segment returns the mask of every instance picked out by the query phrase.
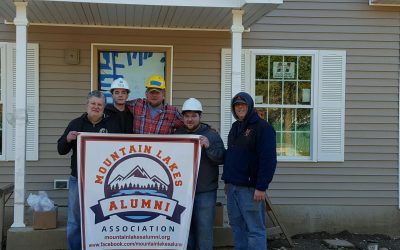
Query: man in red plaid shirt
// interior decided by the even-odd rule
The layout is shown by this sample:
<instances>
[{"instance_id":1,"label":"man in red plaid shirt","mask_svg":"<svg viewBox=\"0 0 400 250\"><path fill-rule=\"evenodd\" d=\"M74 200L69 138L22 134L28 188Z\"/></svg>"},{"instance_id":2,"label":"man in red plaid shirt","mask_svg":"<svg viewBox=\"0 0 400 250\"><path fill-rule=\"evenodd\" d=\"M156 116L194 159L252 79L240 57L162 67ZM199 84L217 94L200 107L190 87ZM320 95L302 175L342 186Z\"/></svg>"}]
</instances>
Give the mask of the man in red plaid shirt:
<instances>
[{"instance_id":1,"label":"man in red plaid shirt","mask_svg":"<svg viewBox=\"0 0 400 250\"><path fill-rule=\"evenodd\" d=\"M146 84L146 98L142 99L142 98L135 99L127 102L128 109L130 110L133 115L133 134L171 134L178 128L183 127L183 117L177 108L164 102L165 96L165 80L159 75L154 75L149 77Z\"/></svg>"}]
</instances>

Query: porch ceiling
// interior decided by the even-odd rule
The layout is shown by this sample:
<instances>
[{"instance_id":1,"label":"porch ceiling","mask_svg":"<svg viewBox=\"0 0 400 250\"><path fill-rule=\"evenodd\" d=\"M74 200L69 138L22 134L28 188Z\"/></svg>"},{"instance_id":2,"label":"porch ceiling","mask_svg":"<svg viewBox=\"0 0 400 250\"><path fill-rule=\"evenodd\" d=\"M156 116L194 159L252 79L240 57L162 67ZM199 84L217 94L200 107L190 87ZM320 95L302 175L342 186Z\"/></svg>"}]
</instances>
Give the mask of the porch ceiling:
<instances>
[{"instance_id":1,"label":"porch ceiling","mask_svg":"<svg viewBox=\"0 0 400 250\"><path fill-rule=\"evenodd\" d=\"M15 17L15 8L14 1L28 1L27 11L28 19L31 24L44 25L70 25L111 26L132 27L155 28L209 29L229 29L232 24L232 9L240 9L244 10L243 21L243 26L247 28L267 13L277 7L283 0L169 0L85 0L0 0L0 18L4 19L8 22L12 22Z\"/></svg>"}]
</instances>

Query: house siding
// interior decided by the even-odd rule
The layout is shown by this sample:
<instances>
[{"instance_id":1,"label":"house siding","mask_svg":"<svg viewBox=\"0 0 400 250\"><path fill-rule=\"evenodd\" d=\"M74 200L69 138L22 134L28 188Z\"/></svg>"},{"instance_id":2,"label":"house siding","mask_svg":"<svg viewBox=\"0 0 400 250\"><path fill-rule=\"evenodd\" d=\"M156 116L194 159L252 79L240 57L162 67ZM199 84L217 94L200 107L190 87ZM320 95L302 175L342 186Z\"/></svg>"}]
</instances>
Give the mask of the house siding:
<instances>
[{"instance_id":1,"label":"house siding","mask_svg":"<svg viewBox=\"0 0 400 250\"><path fill-rule=\"evenodd\" d=\"M308 232L326 230L330 231L351 230L357 232L378 232L399 235L400 231L393 221L400 219L398 208L398 144L399 40L400 15L399 8L370 7L367 0L341 1L309 1L285 0L284 3L264 17L251 27L251 33L244 33L243 48L317 50L345 50L347 54L346 76L345 157L344 162L331 163L317 162L279 162L276 174L268 192L272 202L278 211L290 233Z\"/></svg>"}]
</instances>

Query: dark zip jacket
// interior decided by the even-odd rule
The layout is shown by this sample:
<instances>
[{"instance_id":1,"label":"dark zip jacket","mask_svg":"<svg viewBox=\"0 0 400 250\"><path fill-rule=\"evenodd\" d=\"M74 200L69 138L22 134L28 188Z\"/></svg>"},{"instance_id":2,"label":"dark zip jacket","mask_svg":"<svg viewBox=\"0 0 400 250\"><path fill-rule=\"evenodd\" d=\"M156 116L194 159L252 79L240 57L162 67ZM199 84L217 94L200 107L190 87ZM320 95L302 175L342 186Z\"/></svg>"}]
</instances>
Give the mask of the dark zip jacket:
<instances>
[{"instance_id":1,"label":"dark zip jacket","mask_svg":"<svg viewBox=\"0 0 400 250\"><path fill-rule=\"evenodd\" d=\"M209 148L206 149L202 146L200 164L196 187L196 193L206 192L211 191L217 190L218 186L219 165L223 163L224 156L225 150L223 142L221 138L218 133L207 124L202 123L198 126L200 127L194 131L188 131L186 128L182 127L176 130L174 134L189 134L202 135L206 137L209 141Z\"/></svg>"},{"instance_id":2,"label":"dark zip jacket","mask_svg":"<svg viewBox=\"0 0 400 250\"><path fill-rule=\"evenodd\" d=\"M123 133L128 134L133 134L133 115L129 110L127 106L126 105L124 111L121 111L116 108L113 104L107 104L105 108L104 113L109 116L113 119L117 120L120 124Z\"/></svg>"},{"instance_id":3,"label":"dark zip jacket","mask_svg":"<svg viewBox=\"0 0 400 250\"><path fill-rule=\"evenodd\" d=\"M234 122L228 136L228 148L226 154L224 165L222 178L224 182L240 186L253 187L260 191L264 191L268 188L269 184L272 180L276 167L277 162L276 153L276 135L273 127L264 120L259 117L254 108L254 102L250 95L244 92L240 92L232 99L231 108L233 115L238 120ZM233 102L238 95L248 106L248 111L243 121L239 121L234 111Z\"/></svg>"},{"instance_id":4,"label":"dark zip jacket","mask_svg":"<svg viewBox=\"0 0 400 250\"><path fill-rule=\"evenodd\" d=\"M77 141L75 140L68 143L66 138L70 131L84 132L107 133L122 133L119 122L115 120L111 119L108 116L104 115L103 119L98 123L94 125L89 121L87 117L87 113L84 113L83 115L71 121L65 130L62 136L58 139L57 146L58 152L60 155L64 155L68 153L72 150L71 161L71 175L77 178Z\"/></svg>"}]
</instances>

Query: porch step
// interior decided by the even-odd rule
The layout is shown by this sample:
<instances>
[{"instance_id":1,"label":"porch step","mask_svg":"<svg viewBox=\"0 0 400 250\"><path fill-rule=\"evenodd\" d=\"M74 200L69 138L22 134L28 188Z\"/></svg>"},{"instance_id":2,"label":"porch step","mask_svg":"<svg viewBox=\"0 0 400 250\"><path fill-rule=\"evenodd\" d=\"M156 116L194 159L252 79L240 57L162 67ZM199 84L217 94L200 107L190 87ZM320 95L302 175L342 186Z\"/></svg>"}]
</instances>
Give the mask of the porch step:
<instances>
[{"instance_id":1,"label":"porch step","mask_svg":"<svg viewBox=\"0 0 400 250\"><path fill-rule=\"evenodd\" d=\"M9 228L7 235L7 250L20 250L24 249L35 250L67 250L66 227L60 227L55 229L43 230L33 230L32 227L27 227L23 228Z\"/></svg>"},{"instance_id":2,"label":"porch step","mask_svg":"<svg viewBox=\"0 0 400 250\"><path fill-rule=\"evenodd\" d=\"M24 249L35 250L67 250L66 227L65 226L54 229L44 230L33 230L32 227L18 228L9 228L7 235L7 246L6 250L20 250ZM230 227L214 227L214 243L215 247L233 246L233 242Z\"/></svg>"}]
</instances>

